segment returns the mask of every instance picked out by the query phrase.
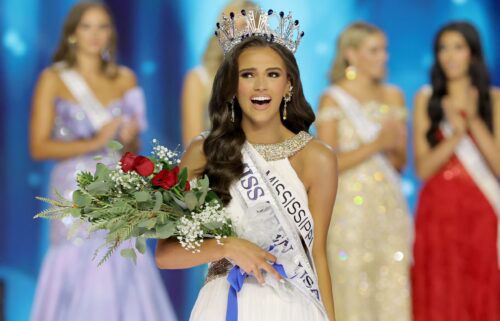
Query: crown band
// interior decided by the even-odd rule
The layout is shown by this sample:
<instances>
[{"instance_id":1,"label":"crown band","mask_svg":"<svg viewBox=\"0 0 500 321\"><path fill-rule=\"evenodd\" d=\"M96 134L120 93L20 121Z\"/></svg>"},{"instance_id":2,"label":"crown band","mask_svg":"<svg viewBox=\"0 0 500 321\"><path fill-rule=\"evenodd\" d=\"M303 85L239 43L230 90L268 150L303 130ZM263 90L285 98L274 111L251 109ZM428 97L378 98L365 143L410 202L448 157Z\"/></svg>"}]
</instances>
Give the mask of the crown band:
<instances>
[{"instance_id":1,"label":"crown band","mask_svg":"<svg viewBox=\"0 0 500 321\"><path fill-rule=\"evenodd\" d=\"M292 18L291 13L286 16L283 12L275 13L272 9L267 12L260 10L257 19L253 10L243 10L238 15L231 12L229 16L223 15L221 20L216 25L217 29L215 33L223 50L225 55L233 49L238 44L249 37L256 36L264 37L267 41L278 43L295 54L301 39L305 34L299 30L299 21Z\"/></svg>"}]
</instances>

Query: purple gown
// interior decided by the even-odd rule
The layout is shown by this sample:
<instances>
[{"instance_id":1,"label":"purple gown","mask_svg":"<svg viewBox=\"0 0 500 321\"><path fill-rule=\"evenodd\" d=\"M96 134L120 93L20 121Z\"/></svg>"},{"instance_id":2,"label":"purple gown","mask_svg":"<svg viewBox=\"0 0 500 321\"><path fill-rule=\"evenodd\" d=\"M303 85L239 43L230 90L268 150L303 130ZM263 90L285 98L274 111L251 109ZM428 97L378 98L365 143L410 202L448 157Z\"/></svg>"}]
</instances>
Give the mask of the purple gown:
<instances>
[{"instance_id":1,"label":"purple gown","mask_svg":"<svg viewBox=\"0 0 500 321\"><path fill-rule=\"evenodd\" d=\"M93 234L89 240L81 230L75 229L75 223L69 219L63 222L51 220L50 235L50 246L40 273L30 321L147 321L165 321L176 320L175 314L165 290L158 270L149 251L144 255L138 255L137 265L121 257L118 250L104 265L97 267L98 260L92 260L94 252L104 241L104 234ZM55 103L56 118L53 135L53 139L66 140L87 139L92 137L95 133L82 108L77 104L58 98ZM93 158L98 155L105 156L100 162L109 164L117 160L106 158L107 152L103 151L58 161L51 174L50 185L51 191L57 189L66 199L71 199L72 191L76 188L75 176L78 171L84 170L93 172L98 161ZM122 98L111 103L107 108L116 116L121 114L124 118L133 117L138 120L142 129L146 127L144 96L142 90L137 87L126 92ZM70 239L66 236L73 229L75 236ZM104 248L101 254L106 253Z\"/></svg>"}]
</instances>

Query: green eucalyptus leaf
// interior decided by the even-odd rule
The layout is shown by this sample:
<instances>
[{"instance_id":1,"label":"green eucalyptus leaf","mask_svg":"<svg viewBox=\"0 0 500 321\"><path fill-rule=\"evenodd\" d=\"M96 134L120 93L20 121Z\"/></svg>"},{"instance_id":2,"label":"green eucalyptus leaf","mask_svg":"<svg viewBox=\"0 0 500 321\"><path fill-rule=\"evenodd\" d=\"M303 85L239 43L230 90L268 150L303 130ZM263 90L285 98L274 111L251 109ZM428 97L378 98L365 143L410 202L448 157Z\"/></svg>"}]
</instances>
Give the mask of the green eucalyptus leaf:
<instances>
[{"instance_id":1,"label":"green eucalyptus leaf","mask_svg":"<svg viewBox=\"0 0 500 321\"><path fill-rule=\"evenodd\" d=\"M89 184L86 188L89 193L93 195L101 195L106 194L109 190L109 185L103 181L99 180Z\"/></svg>"},{"instance_id":2,"label":"green eucalyptus leaf","mask_svg":"<svg viewBox=\"0 0 500 321\"><path fill-rule=\"evenodd\" d=\"M132 248L125 248L127 249L122 249L120 253L122 257L129 258L133 260L134 264L136 264L137 258L137 256L134 249Z\"/></svg>"},{"instance_id":3,"label":"green eucalyptus leaf","mask_svg":"<svg viewBox=\"0 0 500 321\"><path fill-rule=\"evenodd\" d=\"M149 219L145 221L140 222L137 226L149 229L153 228L156 224L156 219L152 218L154 219Z\"/></svg>"},{"instance_id":4,"label":"green eucalyptus leaf","mask_svg":"<svg viewBox=\"0 0 500 321\"><path fill-rule=\"evenodd\" d=\"M85 194L79 190L75 190L72 195L73 201L78 207L85 207L91 204L92 200L90 196Z\"/></svg>"},{"instance_id":5,"label":"green eucalyptus leaf","mask_svg":"<svg viewBox=\"0 0 500 321\"><path fill-rule=\"evenodd\" d=\"M136 237L135 248L140 252L138 253L144 254L146 251L146 240L147 239L138 237L137 239Z\"/></svg>"},{"instance_id":6,"label":"green eucalyptus leaf","mask_svg":"<svg viewBox=\"0 0 500 321\"><path fill-rule=\"evenodd\" d=\"M155 191L154 195L155 197L155 204L153 210L154 211L159 211L163 202L163 197L161 192L159 191Z\"/></svg>"},{"instance_id":7,"label":"green eucalyptus leaf","mask_svg":"<svg viewBox=\"0 0 500 321\"><path fill-rule=\"evenodd\" d=\"M175 223L170 221L171 222L168 222L164 225L159 227L158 226L156 230L157 234L157 237L161 239L166 239L172 237L175 232L176 228Z\"/></svg>"},{"instance_id":8,"label":"green eucalyptus leaf","mask_svg":"<svg viewBox=\"0 0 500 321\"><path fill-rule=\"evenodd\" d=\"M115 140L111 140L108 144L107 147L112 150L117 151L121 150L123 147L123 145L119 142Z\"/></svg>"},{"instance_id":9,"label":"green eucalyptus leaf","mask_svg":"<svg viewBox=\"0 0 500 321\"><path fill-rule=\"evenodd\" d=\"M137 202L145 202L150 200L151 198L150 194L147 192L144 191L134 192L134 196Z\"/></svg>"},{"instance_id":10,"label":"green eucalyptus leaf","mask_svg":"<svg viewBox=\"0 0 500 321\"><path fill-rule=\"evenodd\" d=\"M184 201L186 204L187 208L191 211L195 209L198 205L198 200L195 194L195 193L190 191L190 192L185 193L184 197Z\"/></svg>"},{"instance_id":11,"label":"green eucalyptus leaf","mask_svg":"<svg viewBox=\"0 0 500 321\"><path fill-rule=\"evenodd\" d=\"M210 222L203 224L203 226L210 230L214 230L219 229L223 227L224 223L213 221L214 222Z\"/></svg>"},{"instance_id":12,"label":"green eucalyptus leaf","mask_svg":"<svg viewBox=\"0 0 500 321\"><path fill-rule=\"evenodd\" d=\"M95 178L96 176L98 180L105 180L109 179L109 175L111 170L105 165L102 163L98 163L97 162L96 167Z\"/></svg>"},{"instance_id":13,"label":"green eucalyptus leaf","mask_svg":"<svg viewBox=\"0 0 500 321\"><path fill-rule=\"evenodd\" d=\"M81 209L79 208L69 208L68 211L70 215L76 218L76 217L80 217L81 215Z\"/></svg>"},{"instance_id":14,"label":"green eucalyptus leaf","mask_svg":"<svg viewBox=\"0 0 500 321\"><path fill-rule=\"evenodd\" d=\"M167 190L163 191L163 199L165 203L168 203L172 198L171 194L170 194L171 192Z\"/></svg>"}]
</instances>

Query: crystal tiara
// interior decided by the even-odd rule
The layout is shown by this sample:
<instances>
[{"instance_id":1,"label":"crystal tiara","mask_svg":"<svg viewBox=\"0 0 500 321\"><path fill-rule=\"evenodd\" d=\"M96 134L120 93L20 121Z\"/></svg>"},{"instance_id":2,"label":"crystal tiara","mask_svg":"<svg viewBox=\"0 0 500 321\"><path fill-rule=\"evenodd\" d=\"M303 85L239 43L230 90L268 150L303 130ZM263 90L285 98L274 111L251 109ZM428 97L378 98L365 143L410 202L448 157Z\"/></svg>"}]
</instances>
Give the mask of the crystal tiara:
<instances>
[{"instance_id":1,"label":"crystal tiara","mask_svg":"<svg viewBox=\"0 0 500 321\"><path fill-rule=\"evenodd\" d=\"M265 38L270 42L275 42L285 47L293 53L295 53L297 49L301 39L305 34L299 30L299 21L292 18L291 13L287 15L282 11L276 14L273 10L266 11L261 10L256 13L252 10L243 10L237 14L231 12L229 16L223 15L221 19L216 25L217 29L215 33L223 50L225 55L229 52L238 44L247 38L254 36L260 36Z\"/></svg>"}]
</instances>

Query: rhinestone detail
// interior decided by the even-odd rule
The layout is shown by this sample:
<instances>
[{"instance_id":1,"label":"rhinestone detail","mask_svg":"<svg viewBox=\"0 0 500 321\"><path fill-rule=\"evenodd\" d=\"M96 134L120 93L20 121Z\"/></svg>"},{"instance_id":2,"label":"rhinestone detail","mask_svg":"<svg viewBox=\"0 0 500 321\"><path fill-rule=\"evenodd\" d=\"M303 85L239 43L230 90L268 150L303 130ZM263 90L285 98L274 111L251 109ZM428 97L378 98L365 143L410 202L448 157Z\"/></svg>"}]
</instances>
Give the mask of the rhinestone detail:
<instances>
[{"instance_id":1,"label":"rhinestone detail","mask_svg":"<svg viewBox=\"0 0 500 321\"><path fill-rule=\"evenodd\" d=\"M252 145L266 161L275 161L291 157L293 156L305 147L305 146L313 137L308 132L302 131L297 134L291 138L284 141L280 143L272 144L252 144Z\"/></svg>"}]
</instances>

